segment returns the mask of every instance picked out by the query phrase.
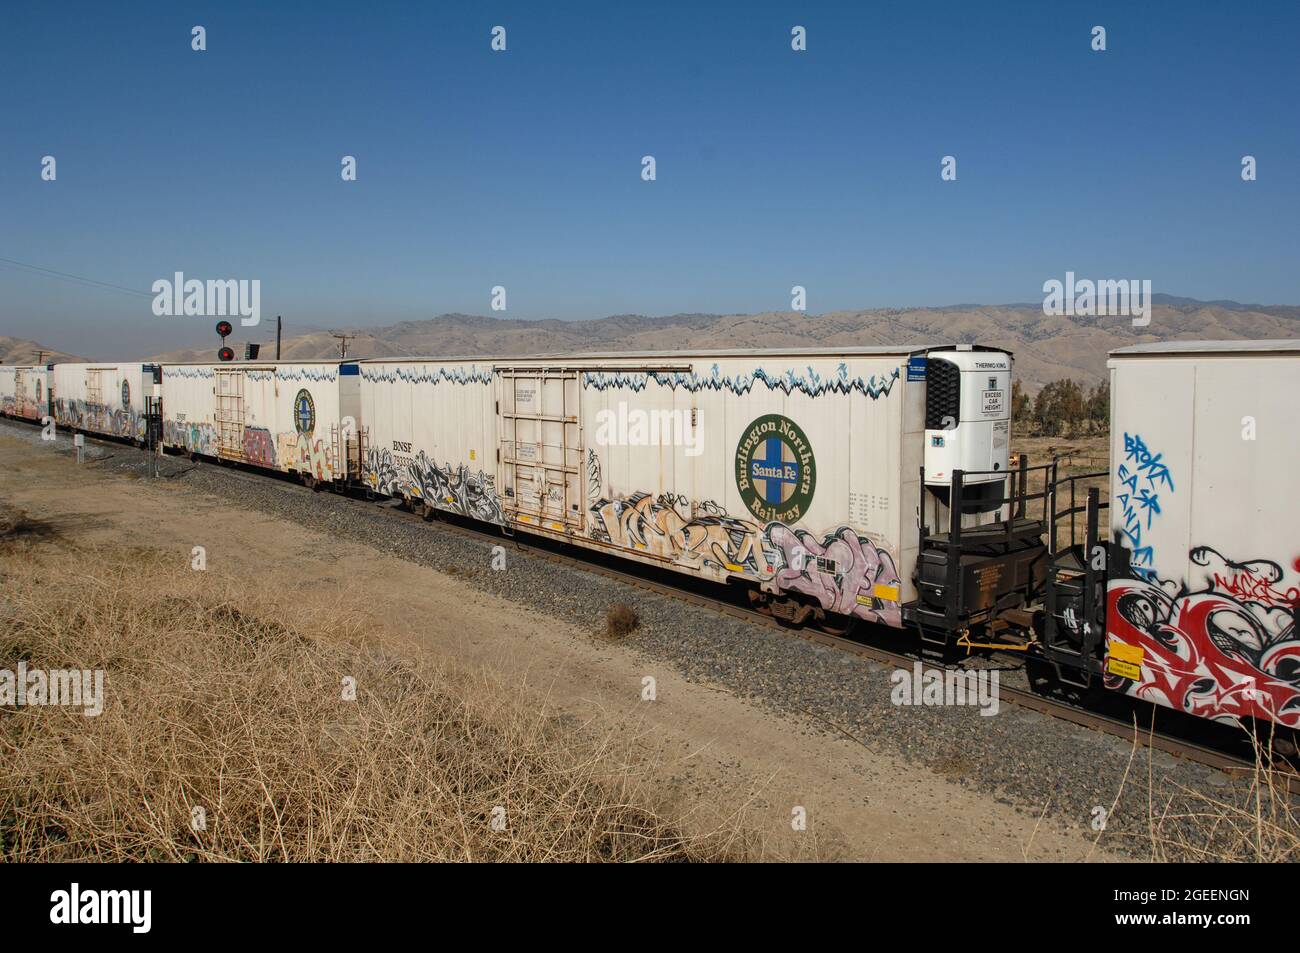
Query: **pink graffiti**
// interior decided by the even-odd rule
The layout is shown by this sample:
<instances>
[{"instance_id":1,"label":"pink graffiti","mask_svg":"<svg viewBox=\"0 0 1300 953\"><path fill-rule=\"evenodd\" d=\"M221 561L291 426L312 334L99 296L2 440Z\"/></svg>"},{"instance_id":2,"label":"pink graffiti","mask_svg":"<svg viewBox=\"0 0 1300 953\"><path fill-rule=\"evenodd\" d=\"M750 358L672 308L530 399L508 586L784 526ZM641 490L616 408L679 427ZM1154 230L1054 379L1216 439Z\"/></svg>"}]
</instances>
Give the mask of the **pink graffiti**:
<instances>
[{"instance_id":1,"label":"pink graffiti","mask_svg":"<svg viewBox=\"0 0 1300 953\"><path fill-rule=\"evenodd\" d=\"M768 525L767 536L783 555L783 564L775 578L782 588L800 592L817 599L823 609L895 626L902 625L902 608L899 599L900 580L891 555L846 526L820 540L805 530L794 530L779 522Z\"/></svg>"}]
</instances>

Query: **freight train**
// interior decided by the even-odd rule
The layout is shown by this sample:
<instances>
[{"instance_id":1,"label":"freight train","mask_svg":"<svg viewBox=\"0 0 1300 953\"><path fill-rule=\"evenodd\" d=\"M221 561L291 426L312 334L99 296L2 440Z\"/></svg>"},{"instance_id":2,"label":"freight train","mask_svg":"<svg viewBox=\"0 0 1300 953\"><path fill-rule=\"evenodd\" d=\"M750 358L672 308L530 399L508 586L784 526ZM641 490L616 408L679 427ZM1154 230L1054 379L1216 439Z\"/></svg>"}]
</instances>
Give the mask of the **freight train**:
<instances>
[{"instance_id":1,"label":"freight train","mask_svg":"<svg viewBox=\"0 0 1300 953\"><path fill-rule=\"evenodd\" d=\"M785 621L842 630L859 621L902 629L937 647L1026 652L1053 668L1062 681L1103 686L1203 717L1300 724L1300 507L1296 492L1300 445L1289 431L1300 341L1146 344L1110 353L1112 461L1107 471L1070 475L1055 461L1036 466L1010 455L1012 354L996 348L966 345L484 358L0 367L0 412L182 452L292 474L308 485L399 499L428 517L440 511L742 588L753 605Z\"/></svg>"}]
</instances>

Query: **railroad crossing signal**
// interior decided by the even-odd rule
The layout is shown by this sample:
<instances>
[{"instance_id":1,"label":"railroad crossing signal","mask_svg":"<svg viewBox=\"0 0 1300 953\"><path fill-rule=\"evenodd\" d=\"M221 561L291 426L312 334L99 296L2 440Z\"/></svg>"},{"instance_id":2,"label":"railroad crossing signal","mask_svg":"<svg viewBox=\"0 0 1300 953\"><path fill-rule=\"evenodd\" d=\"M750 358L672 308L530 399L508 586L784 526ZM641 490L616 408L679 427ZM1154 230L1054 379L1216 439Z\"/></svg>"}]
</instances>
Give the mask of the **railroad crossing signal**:
<instances>
[{"instance_id":1,"label":"railroad crossing signal","mask_svg":"<svg viewBox=\"0 0 1300 953\"><path fill-rule=\"evenodd\" d=\"M217 322L215 329L222 341L222 346L218 352L219 361L226 362L234 360L234 353L233 349L225 345L225 338L232 333L233 329L231 322L224 320Z\"/></svg>"}]
</instances>

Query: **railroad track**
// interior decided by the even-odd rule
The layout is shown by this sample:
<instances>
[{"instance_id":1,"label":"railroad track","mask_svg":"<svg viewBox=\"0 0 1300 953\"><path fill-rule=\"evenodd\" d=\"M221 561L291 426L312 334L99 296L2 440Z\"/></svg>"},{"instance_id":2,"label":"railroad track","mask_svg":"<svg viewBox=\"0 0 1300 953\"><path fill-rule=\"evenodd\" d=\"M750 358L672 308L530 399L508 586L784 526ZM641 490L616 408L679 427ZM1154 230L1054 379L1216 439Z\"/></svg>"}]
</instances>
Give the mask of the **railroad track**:
<instances>
[{"instance_id":1,"label":"railroad track","mask_svg":"<svg viewBox=\"0 0 1300 953\"><path fill-rule=\"evenodd\" d=\"M924 658L919 654L895 651L806 625L795 628L759 611L695 590L702 583L688 576L661 580L607 565L598 552L564 553L546 538L502 533L499 527L487 528L439 512L434 520L442 530L497 544L507 542L537 558L587 571L621 583L711 611L861 657L883 665L911 667L920 662L926 671L948 672L952 668ZM1139 727L1137 720L1129 721L1018 687L999 684L999 699L1017 706L1142 745L1153 750L1241 777L1258 771L1254 758L1233 755L1213 747ZM306 493L314 492L282 475L255 473L234 464L215 464L230 476L255 482L278 476L280 485ZM390 499L367 500L394 517L417 522L430 522ZM87 441L120 451L130 449L122 443L85 434ZM1285 779L1291 793L1300 793L1300 775L1290 768ZM348 492L348 497L362 503L361 492ZM87 462L102 463L114 455Z\"/></svg>"},{"instance_id":2,"label":"railroad track","mask_svg":"<svg viewBox=\"0 0 1300 953\"><path fill-rule=\"evenodd\" d=\"M442 529L491 543L509 542L533 556L589 572L644 590L819 644L886 665L911 667L920 661L924 670L949 671L949 667L924 659L920 655L893 651L840 635L825 632L810 625L791 627L765 613L696 591L691 584L700 584L691 577L682 577L683 584L653 579L604 564L599 554L585 551L578 555L556 551L546 538L502 534L497 528L488 529L446 518L442 513L433 520ZM1020 688L999 684L999 698L1023 708L1104 733L1239 777L1255 773L1257 766L1253 758L1235 756L1206 745L1141 728L1136 721L1131 722ZM382 501L394 516L425 523L423 517L389 501ZM1286 779L1291 793L1300 793L1300 775L1291 770Z\"/></svg>"}]
</instances>

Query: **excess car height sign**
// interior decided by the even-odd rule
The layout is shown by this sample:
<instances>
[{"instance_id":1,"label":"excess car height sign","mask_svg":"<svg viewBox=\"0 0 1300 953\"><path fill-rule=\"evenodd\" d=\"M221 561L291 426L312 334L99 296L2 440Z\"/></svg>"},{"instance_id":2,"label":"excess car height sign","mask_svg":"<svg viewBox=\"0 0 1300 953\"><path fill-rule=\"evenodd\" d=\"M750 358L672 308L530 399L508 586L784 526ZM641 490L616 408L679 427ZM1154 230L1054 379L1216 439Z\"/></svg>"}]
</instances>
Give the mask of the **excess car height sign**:
<instances>
[{"instance_id":1,"label":"excess car height sign","mask_svg":"<svg viewBox=\"0 0 1300 953\"><path fill-rule=\"evenodd\" d=\"M816 479L815 461L810 443L799 426L784 416L772 414L759 417L747 427L736 449L736 481L742 500L753 515L763 522L777 521L792 524L804 517L812 501Z\"/></svg>"}]
</instances>

